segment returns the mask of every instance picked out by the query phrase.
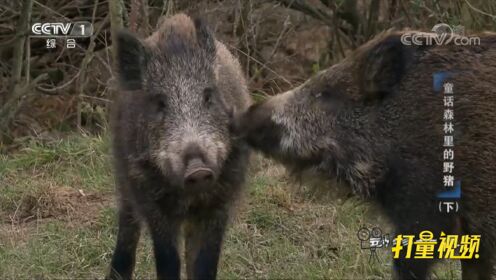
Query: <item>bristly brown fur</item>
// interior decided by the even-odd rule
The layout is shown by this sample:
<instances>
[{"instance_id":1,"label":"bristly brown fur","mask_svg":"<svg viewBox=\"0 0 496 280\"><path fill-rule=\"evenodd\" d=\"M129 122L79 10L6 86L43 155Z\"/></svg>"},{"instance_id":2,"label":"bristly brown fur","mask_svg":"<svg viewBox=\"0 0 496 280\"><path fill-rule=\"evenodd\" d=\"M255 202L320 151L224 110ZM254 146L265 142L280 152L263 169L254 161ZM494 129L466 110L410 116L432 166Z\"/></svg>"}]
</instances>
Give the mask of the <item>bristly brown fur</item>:
<instances>
[{"instance_id":1,"label":"bristly brown fur","mask_svg":"<svg viewBox=\"0 0 496 280\"><path fill-rule=\"evenodd\" d=\"M194 20L183 14L179 14L164 20L159 29L143 41L126 31L118 34L118 68L121 90L114 102L112 122L114 162L120 206L119 211L119 232L108 279L128 279L132 277L135 260L136 247L139 239L142 221L149 228L152 238L158 279L179 279L180 272L179 236L184 228L187 274L189 279L215 279L221 246L229 215L242 189L248 158L248 148L231 131L234 114L245 110L251 102L239 64L221 42L217 41L207 26L200 20ZM207 175L189 180L193 170Z\"/></svg>"}]
</instances>

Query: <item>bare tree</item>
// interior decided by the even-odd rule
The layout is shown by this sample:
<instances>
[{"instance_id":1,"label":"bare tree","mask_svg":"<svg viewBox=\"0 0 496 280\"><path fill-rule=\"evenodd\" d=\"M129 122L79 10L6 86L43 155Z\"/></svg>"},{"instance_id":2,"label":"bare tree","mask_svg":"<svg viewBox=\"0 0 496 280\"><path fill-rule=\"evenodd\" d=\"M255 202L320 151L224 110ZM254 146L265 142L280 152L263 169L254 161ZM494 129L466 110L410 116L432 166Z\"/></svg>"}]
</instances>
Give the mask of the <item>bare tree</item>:
<instances>
[{"instance_id":1,"label":"bare tree","mask_svg":"<svg viewBox=\"0 0 496 280\"><path fill-rule=\"evenodd\" d=\"M29 44L26 44L27 32L29 29L33 0L25 0L22 7L21 15L19 19L14 50L11 79L11 83L9 87L9 91L11 94L7 96L6 101L0 109L0 130L1 138L7 136L6 130L24 102L28 94L29 94L33 91L36 84L42 80L46 79L48 75L44 74L37 77L31 82L29 80L29 59L25 59L30 54ZM22 72L23 68L26 69L26 81L22 82ZM25 50L27 54L25 56Z\"/></svg>"}]
</instances>

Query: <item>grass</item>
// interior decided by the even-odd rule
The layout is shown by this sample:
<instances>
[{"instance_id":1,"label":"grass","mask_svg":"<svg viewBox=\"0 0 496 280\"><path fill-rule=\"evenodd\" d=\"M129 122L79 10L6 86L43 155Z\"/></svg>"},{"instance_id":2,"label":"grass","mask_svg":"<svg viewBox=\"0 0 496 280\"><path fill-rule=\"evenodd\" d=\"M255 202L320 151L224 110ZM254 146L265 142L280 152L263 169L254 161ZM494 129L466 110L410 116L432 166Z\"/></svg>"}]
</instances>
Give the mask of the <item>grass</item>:
<instances>
[{"instance_id":1,"label":"grass","mask_svg":"<svg viewBox=\"0 0 496 280\"><path fill-rule=\"evenodd\" d=\"M40 278L45 279L102 278L107 270L115 240L116 230L116 210L113 198L113 181L109 158L109 146L107 137L72 136L58 141L44 142L33 141L26 143L20 150L0 157L0 279ZM352 197L312 191L288 178L283 168L259 156L254 156L246 193L240 203L225 240L219 273L219 279L378 279L391 278L391 262L389 249L378 249L379 261L369 262L369 251L362 250L356 234L360 226L390 228L385 220L372 205ZM154 266L149 236L144 233L138 252L136 274L137 278L155 278ZM459 263L448 262L435 269L435 279L459 279Z\"/></svg>"}]
</instances>

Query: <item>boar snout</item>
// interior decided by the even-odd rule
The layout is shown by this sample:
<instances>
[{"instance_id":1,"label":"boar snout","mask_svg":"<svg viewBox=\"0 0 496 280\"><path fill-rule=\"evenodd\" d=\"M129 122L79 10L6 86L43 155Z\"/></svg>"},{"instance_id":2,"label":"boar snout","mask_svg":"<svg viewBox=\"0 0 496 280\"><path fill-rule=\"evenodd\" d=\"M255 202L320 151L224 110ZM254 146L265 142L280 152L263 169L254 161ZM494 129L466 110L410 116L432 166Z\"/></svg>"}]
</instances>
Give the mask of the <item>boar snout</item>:
<instances>
[{"instance_id":1,"label":"boar snout","mask_svg":"<svg viewBox=\"0 0 496 280\"><path fill-rule=\"evenodd\" d=\"M245 112L240 116L236 118L236 131L237 135L243 138L248 144L265 152L268 152L278 148L280 143L282 127L272 120L273 108L270 102L264 102L262 103L254 104Z\"/></svg>"},{"instance_id":2,"label":"boar snout","mask_svg":"<svg viewBox=\"0 0 496 280\"><path fill-rule=\"evenodd\" d=\"M213 170L205 166L205 164L199 159L193 159L188 163L184 177L184 185L187 187L193 187L199 185L205 186L206 185L210 185L214 180L214 174Z\"/></svg>"},{"instance_id":3,"label":"boar snout","mask_svg":"<svg viewBox=\"0 0 496 280\"><path fill-rule=\"evenodd\" d=\"M256 131L262 128L263 124L270 121L270 110L265 110L261 107L263 103L259 103L250 106L246 111L241 113L236 116L233 122L234 132L238 137L245 138L251 138Z\"/></svg>"},{"instance_id":4,"label":"boar snout","mask_svg":"<svg viewBox=\"0 0 496 280\"><path fill-rule=\"evenodd\" d=\"M194 144L190 144L187 148L185 152L184 158L185 170L183 178L184 187L191 188L202 186L203 187L211 185L216 179L216 174L213 168L209 166L208 161L205 156L201 149L198 145Z\"/></svg>"}]
</instances>

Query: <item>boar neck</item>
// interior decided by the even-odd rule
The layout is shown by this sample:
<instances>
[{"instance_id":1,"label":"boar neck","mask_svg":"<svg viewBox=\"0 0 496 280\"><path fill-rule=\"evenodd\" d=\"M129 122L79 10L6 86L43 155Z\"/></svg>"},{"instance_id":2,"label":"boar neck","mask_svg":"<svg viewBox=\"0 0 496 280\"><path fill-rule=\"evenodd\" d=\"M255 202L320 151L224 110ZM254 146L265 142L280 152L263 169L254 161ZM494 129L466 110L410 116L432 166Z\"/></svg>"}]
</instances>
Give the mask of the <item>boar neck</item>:
<instances>
[{"instance_id":1,"label":"boar neck","mask_svg":"<svg viewBox=\"0 0 496 280\"><path fill-rule=\"evenodd\" d=\"M331 173L332 178L334 176L350 185L354 193L366 197L372 195L375 191L375 186L384 175L386 171L386 156L390 148L388 133L389 129L383 125L382 116L375 105L365 104L354 102L345 106L336 119L335 127L333 128L337 145L333 149L328 158L325 155L319 168Z\"/></svg>"}]
</instances>

